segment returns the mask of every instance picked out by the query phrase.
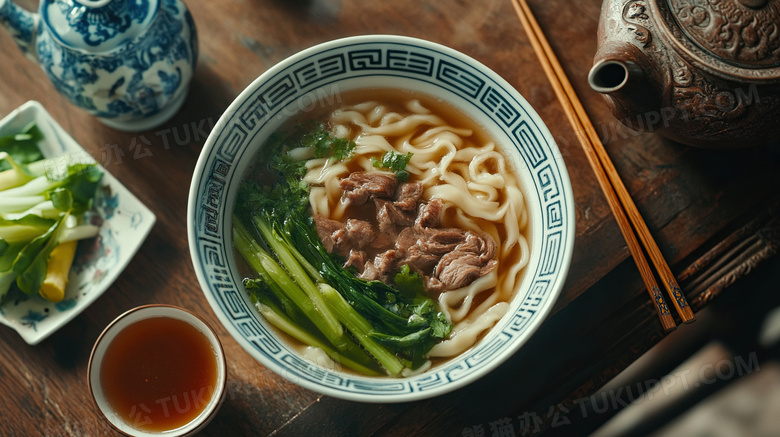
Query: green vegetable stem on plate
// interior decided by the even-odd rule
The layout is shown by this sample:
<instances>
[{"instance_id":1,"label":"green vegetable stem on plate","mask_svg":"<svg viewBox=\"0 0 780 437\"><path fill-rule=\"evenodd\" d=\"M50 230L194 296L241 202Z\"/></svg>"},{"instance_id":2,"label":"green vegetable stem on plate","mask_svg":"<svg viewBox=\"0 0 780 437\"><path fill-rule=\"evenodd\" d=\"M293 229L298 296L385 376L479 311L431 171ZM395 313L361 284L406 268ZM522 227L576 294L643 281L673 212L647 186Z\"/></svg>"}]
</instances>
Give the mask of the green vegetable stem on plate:
<instances>
[{"instance_id":1,"label":"green vegetable stem on plate","mask_svg":"<svg viewBox=\"0 0 780 437\"><path fill-rule=\"evenodd\" d=\"M0 137L0 305L13 299L38 296L53 302L59 302L64 298L68 275L75 253L73 241L97 236L98 227L84 222L83 214L90 209L103 174L96 164L70 163L67 156L45 160L38 143L46 139L36 125L32 123L16 134Z\"/></svg>"}]
</instances>

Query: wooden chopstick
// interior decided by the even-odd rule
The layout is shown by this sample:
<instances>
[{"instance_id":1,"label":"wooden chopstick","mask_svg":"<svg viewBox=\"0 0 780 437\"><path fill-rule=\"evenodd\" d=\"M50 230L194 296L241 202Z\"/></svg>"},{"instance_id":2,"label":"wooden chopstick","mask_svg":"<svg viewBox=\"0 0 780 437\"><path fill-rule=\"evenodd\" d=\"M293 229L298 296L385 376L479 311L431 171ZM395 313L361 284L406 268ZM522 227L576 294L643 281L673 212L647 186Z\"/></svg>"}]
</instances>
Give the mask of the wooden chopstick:
<instances>
[{"instance_id":1,"label":"wooden chopstick","mask_svg":"<svg viewBox=\"0 0 780 437\"><path fill-rule=\"evenodd\" d=\"M513 4L548 77L579 140L622 232L656 309L665 331L673 330L676 326L632 228L633 224L660 278L663 282L682 321L689 324L695 317L672 273L608 155L592 124L568 79L525 0L513 0Z\"/></svg>"}]
</instances>

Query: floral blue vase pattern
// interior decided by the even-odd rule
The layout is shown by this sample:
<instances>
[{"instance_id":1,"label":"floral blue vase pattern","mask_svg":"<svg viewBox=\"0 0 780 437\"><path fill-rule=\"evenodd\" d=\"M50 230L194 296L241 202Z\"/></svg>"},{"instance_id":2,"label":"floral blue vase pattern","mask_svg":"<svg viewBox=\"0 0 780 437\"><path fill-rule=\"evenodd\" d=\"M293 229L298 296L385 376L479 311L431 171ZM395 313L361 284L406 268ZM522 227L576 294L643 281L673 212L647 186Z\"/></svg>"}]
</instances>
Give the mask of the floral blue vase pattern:
<instances>
[{"instance_id":1,"label":"floral blue vase pattern","mask_svg":"<svg viewBox=\"0 0 780 437\"><path fill-rule=\"evenodd\" d=\"M197 34L192 16L181 0L131 0L91 1L101 6L89 6L90 2L83 0L41 0L39 14L29 13L7 0L0 0L0 20L8 28L22 50L36 49L32 54L58 91L74 104L100 119L109 126L124 130L142 130L159 125L175 113L184 101L197 60Z\"/></svg>"}]
</instances>

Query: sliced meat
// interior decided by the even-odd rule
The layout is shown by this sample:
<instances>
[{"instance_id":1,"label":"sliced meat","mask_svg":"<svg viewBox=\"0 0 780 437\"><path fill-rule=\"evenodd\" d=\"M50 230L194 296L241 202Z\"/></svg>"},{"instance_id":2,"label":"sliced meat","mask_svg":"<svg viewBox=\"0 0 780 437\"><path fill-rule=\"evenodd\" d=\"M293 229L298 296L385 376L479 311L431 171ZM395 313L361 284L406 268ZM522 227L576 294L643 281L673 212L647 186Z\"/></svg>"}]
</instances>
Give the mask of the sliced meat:
<instances>
[{"instance_id":1,"label":"sliced meat","mask_svg":"<svg viewBox=\"0 0 780 437\"><path fill-rule=\"evenodd\" d=\"M424 245L424 250L439 254L444 254L457 248L457 246L465 241L468 233L460 229L454 228L420 228L424 238L419 240L418 243Z\"/></svg>"},{"instance_id":2,"label":"sliced meat","mask_svg":"<svg viewBox=\"0 0 780 437\"><path fill-rule=\"evenodd\" d=\"M396 207L404 211L416 211L418 204L422 197L424 190L422 183L418 182L408 182L402 184L399 188L397 197L394 203Z\"/></svg>"},{"instance_id":3,"label":"sliced meat","mask_svg":"<svg viewBox=\"0 0 780 437\"><path fill-rule=\"evenodd\" d=\"M392 201L375 198L374 202L376 206L378 224L380 232L390 235L397 235L400 229L413 225L415 220L414 210L410 211L406 211L399 208Z\"/></svg>"},{"instance_id":4,"label":"sliced meat","mask_svg":"<svg viewBox=\"0 0 780 437\"><path fill-rule=\"evenodd\" d=\"M436 266L433 276L438 281L429 281L429 285L441 290L457 289L466 286L478 278L491 272L496 267L497 262L494 258L496 251L496 242L488 235L481 236L468 231L464 242L460 244L451 252L444 255Z\"/></svg>"},{"instance_id":5,"label":"sliced meat","mask_svg":"<svg viewBox=\"0 0 780 437\"><path fill-rule=\"evenodd\" d=\"M420 203L424 193L424 186L418 182L398 184L395 176L383 173L354 172L339 182L343 192L342 199L346 199L353 206L358 206L359 216L370 214L368 201L373 200L378 227L378 233L368 221L350 219L343 223L320 216L315 216L318 233L328 253L336 253L346 258L345 267L355 267L363 279L389 281L403 264L425 276L427 289L434 291L440 291L461 288L494 270L498 264L495 258L497 250L496 242L489 235L452 228L440 228L445 204L439 199L435 198L426 203Z\"/></svg>"},{"instance_id":6,"label":"sliced meat","mask_svg":"<svg viewBox=\"0 0 780 437\"><path fill-rule=\"evenodd\" d=\"M395 245L397 251L403 254L402 264L407 264L412 270L427 274L431 272L442 255L433 253L424 249L424 242L425 238L422 232L413 227L409 227L402 230L397 239Z\"/></svg>"},{"instance_id":7,"label":"sliced meat","mask_svg":"<svg viewBox=\"0 0 780 437\"><path fill-rule=\"evenodd\" d=\"M361 248L368 246L374 241L374 232L370 223L364 220L352 219L348 219L345 228L348 234L350 243L354 244L354 247Z\"/></svg>"},{"instance_id":8,"label":"sliced meat","mask_svg":"<svg viewBox=\"0 0 780 437\"><path fill-rule=\"evenodd\" d=\"M375 267L371 260L365 262L362 272L357 277L370 281L379 279L379 271Z\"/></svg>"},{"instance_id":9,"label":"sliced meat","mask_svg":"<svg viewBox=\"0 0 780 437\"><path fill-rule=\"evenodd\" d=\"M380 232L393 236L397 236L402 229L414 225L416 218L416 212L418 205L423 193L423 185L417 181L413 183L405 183L400 186L398 190L398 194L395 200L391 201L379 198L374 198L379 226Z\"/></svg>"},{"instance_id":10,"label":"sliced meat","mask_svg":"<svg viewBox=\"0 0 780 437\"><path fill-rule=\"evenodd\" d=\"M456 247L466 241L467 232L457 229L422 228L414 226L406 228L401 231L395 245L396 250L403 256L398 265L407 265L414 270L428 276L432 274L436 265L440 262L442 256L456 249Z\"/></svg>"},{"instance_id":11,"label":"sliced meat","mask_svg":"<svg viewBox=\"0 0 780 437\"><path fill-rule=\"evenodd\" d=\"M359 273L363 272L368 257L365 251L351 249L343 266L346 268L354 267Z\"/></svg>"},{"instance_id":12,"label":"sliced meat","mask_svg":"<svg viewBox=\"0 0 780 437\"><path fill-rule=\"evenodd\" d=\"M359 249L371 244L374 240L374 232L370 223L366 221L355 219L350 219L345 223L334 220L328 219L320 215L315 215L314 219L318 234L326 250L330 253L336 253L343 256L347 256L352 248Z\"/></svg>"},{"instance_id":13,"label":"sliced meat","mask_svg":"<svg viewBox=\"0 0 780 437\"><path fill-rule=\"evenodd\" d=\"M379 251L385 250L388 248L393 247L397 238L397 235L392 235L384 233L380 231L381 232L375 232L375 240L371 243L370 248L374 249L374 252Z\"/></svg>"},{"instance_id":14,"label":"sliced meat","mask_svg":"<svg viewBox=\"0 0 780 437\"><path fill-rule=\"evenodd\" d=\"M415 221L415 226L426 228L431 227L438 227L440 224L441 215L443 210L443 202L438 198L432 198L427 204L423 204L420 206L418 215Z\"/></svg>"},{"instance_id":15,"label":"sliced meat","mask_svg":"<svg viewBox=\"0 0 780 437\"><path fill-rule=\"evenodd\" d=\"M449 228L429 228L409 227L402 230L397 239L395 245L396 250L405 255L409 252L416 249L420 251L438 255L440 256L455 249L460 244L466 241L466 232L459 229Z\"/></svg>"},{"instance_id":16,"label":"sliced meat","mask_svg":"<svg viewBox=\"0 0 780 437\"><path fill-rule=\"evenodd\" d=\"M427 252L419 245L414 245L409 248L406 253L401 264L407 264L414 271L422 272L424 274L430 274L441 259L441 255Z\"/></svg>"},{"instance_id":17,"label":"sliced meat","mask_svg":"<svg viewBox=\"0 0 780 437\"><path fill-rule=\"evenodd\" d=\"M338 221L329 219L321 215L317 214L314 219L318 235L328 253L333 253L336 246L340 243L341 239L346 237L346 233L344 231L346 224Z\"/></svg>"},{"instance_id":18,"label":"sliced meat","mask_svg":"<svg viewBox=\"0 0 780 437\"><path fill-rule=\"evenodd\" d=\"M343 196L350 202L355 205L360 205L364 204L371 198L392 198L397 188L397 180L394 175L381 173L354 172L340 181L340 187L343 191Z\"/></svg>"},{"instance_id":19,"label":"sliced meat","mask_svg":"<svg viewBox=\"0 0 780 437\"><path fill-rule=\"evenodd\" d=\"M399 260L398 251L391 249L375 256L374 260L366 262L363 272L360 277L367 280L379 280L384 282L388 282L392 275L397 272L397 261Z\"/></svg>"},{"instance_id":20,"label":"sliced meat","mask_svg":"<svg viewBox=\"0 0 780 437\"><path fill-rule=\"evenodd\" d=\"M465 242L457 247L455 252L461 251L478 255L478 259L480 263L485 264L490 260L494 258L497 250L497 246L493 238L486 234L480 234L467 230Z\"/></svg>"},{"instance_id":21,"label":"sliced meat","mask_svg":"<svg viewBox=\"0 0 780 437\"><path fill-rule=\"evenodd\" d=\"M402 230L395 241L395 249L404 254L408 252L409 248L416 244L420 236L420 232L415 227L409 227Z\"/></svg>"},{"instance_id":22,"label":"sliced meat","mask_svg":"<svg viewBox=\"0 0 780 437\"><path fill-rule=\"evenodd\" d=\"M428 288L435 291L451 290L461 288L467 286L477 279L493 271L497 265L497 260L491 260L483 266L478 259L479 257L473 254L463 254L456 257L448 258L443 257L437 267L437 275L429 277Z\"/></svg>"}]
</instances>

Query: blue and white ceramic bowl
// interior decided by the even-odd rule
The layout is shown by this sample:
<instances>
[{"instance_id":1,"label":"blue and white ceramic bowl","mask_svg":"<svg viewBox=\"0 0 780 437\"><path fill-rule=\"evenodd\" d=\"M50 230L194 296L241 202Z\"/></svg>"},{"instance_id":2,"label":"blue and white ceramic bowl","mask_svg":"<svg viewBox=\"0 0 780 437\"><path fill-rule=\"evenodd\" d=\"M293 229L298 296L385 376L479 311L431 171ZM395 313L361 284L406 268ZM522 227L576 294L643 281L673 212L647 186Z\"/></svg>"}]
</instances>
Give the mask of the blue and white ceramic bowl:
<instances>
[{"instance_id":1,"label":"blue and white ceramic bowl","mask_svg":"<svg viewBox=\"0 0 780 437\"><path fill-rule=\"evenodd\" d=\"M342 399L372 402L402 402L431 397L459 388L485 375L520 349L549 313L563 286L570 263L574 238L574 202L568 174L556 143L538 115L515 89L487 67L457 51L426 41L400 36L359 36L333 41L302 51L269 69L243 91L220 119L207 140L195 170L189 198L188 227L191 255L201 287L216 314L231 334L260 363L301 386ZM276 335L255 311L241 283L233 254L230 222L239 183L252 158L262 151L264 140L285 121L323 97L353 89L383 86L421 91L454 104L485 127L511 160L526 191L527 206L532 213L532 260L507 314L475 346L448 362L416 376L403 378L365 377L328 369L306 360Z\"/></svg>"}]
</instances>

